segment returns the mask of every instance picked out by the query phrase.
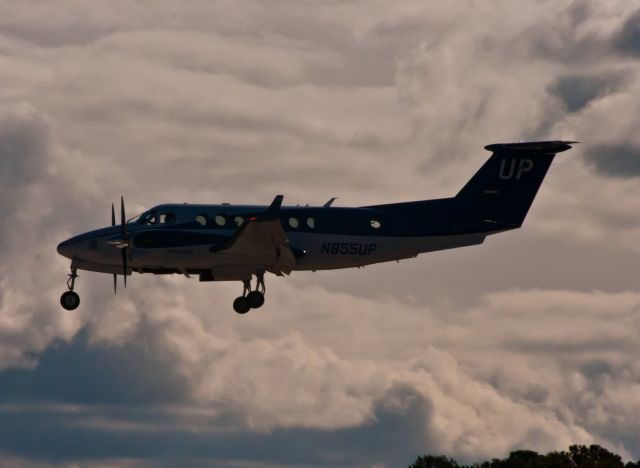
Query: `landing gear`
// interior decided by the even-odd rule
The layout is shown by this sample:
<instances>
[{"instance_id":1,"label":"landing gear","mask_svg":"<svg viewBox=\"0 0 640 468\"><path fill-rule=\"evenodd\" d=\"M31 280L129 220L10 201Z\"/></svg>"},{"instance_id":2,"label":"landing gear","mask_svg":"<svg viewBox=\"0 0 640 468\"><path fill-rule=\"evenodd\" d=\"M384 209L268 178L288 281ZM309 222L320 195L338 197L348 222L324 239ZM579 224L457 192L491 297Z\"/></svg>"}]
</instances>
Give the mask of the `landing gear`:
<instances>
[{"instance_id":1,"label":"landing gear","mask_svg":"<svg viewBox=\"0 0 640 468\"><path fill-rule=\"evenodd\" d=\"M246 299L251 308L252 308L256 309L260 307L264 304L265 298L263 293L259 291L250 291L246 297Z\"/></svg>"},{"instance_id":2,"label":"landing gear","mask_svg":"<svg viewBox=\"0 0 640 468\"><path fill-rule=\"evenodd\" d=\"M67 281L67 286L69 290L65 292L61 295L60 302L62 307L67 310L72 310L76 309L79 305L80 301L79 295L75 292L73 290L75 283L75 279L78 277L76 268L72 268Z\"/></svg>"},{"instance_id":3,"label":"landing gear","mask_svg":"<svg viewBox=\"0 0 640 468\"><path fill-rule=\"evenodd\" d=\"M265 301L265 295L266 289L264 281L264 271L258 271L256 274L257 281L255 290L251 290L251 280L247 280L243 281L243 295L234 300L233 307L236 312L240 314L245 314L251 309L256 309L262 306Z\"/></svg>"},{"instance_id":4,"label":"landing gear","mask_svg":"<svg viewBox=\"0 0 640 468\"><path fill-rule=\"evenodd\" d=\"M249 303L249 302L245 296L240 296L234 300L233 305L234 310L239 314L245 314L249 311L251 307Z\"/></svg>"},{"instance_id":5,"label":"landing gear","mask_svg":"<svg viewBox=\"0 0 640 468\"><path fill-rule=\"evenodd\" d=\"M67 310L72 310L76 309L79 305L80 301L79 295L73 291L66 291L61 295L60 302L63 308Z\"/></svg>"}]
</instances>

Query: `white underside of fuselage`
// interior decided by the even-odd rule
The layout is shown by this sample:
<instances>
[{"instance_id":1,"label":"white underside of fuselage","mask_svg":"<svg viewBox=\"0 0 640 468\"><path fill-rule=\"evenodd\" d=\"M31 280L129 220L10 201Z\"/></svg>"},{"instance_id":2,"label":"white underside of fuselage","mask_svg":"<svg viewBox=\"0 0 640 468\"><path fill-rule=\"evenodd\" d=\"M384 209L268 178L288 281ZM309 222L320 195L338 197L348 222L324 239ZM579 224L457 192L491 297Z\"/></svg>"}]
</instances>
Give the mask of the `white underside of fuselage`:
<instances>
[{"instance_id":1,"label":"white underside of fuselage","mask_svg":"<svg viewBox=\"0 0 640 468\"><path fill-rule=\"evenodd\" d=\"M297 260L292 270L325 270L360 267L372 264L414 257L421 253L481 244L488 233L436 236L410 237L357 236L313 233L288 232L289 246L302 254ZM258 257L254 256L247 256L210 251L210 244L166 248L148 248L128 247L128 274L134 271L173 269L183 273L197 270L210 271L215 278L220 280L236 279L250 275L257 270L271 271L277 260L275 254ZM122 274L123 269L120 249L106 243L109 238L97 239L97 248L83 250L73 259L74 267L79 269L107 273Z\"/></svg>"}]
</instances>

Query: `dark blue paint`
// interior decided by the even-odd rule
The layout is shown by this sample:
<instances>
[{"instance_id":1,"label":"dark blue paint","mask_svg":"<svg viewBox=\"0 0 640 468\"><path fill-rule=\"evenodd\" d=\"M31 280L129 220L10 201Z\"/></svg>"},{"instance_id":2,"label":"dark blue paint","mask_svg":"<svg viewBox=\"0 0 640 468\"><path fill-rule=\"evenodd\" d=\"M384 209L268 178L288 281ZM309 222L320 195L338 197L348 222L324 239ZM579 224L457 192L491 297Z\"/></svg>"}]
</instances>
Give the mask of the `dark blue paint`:
<instances>
[{"instance_id":1,"label":"dark blue paint","mask_svg":"<svg viewBox=\"0 0 640 468\"><path fill-rule=\"evenodd\" d=\"M280 207L282 200L279 195L270 206L194 205L161 205L154 208L156 212L179 212L187 207L207 217L206 227L194 221L177 224L142 225L130 222L127 226L130 233L137 232L133 241L136 248L147 242L154 247L182 247L190 245L212 245L212 252L231 240L239 231L232 219L240 215L244 220L272 218L279 219L285 231L291 233L297 232L319 234L374 237L382 236L411 237L440 236L497 232L517 228L521 226L556 153L568 150L572 142L551 141L486 145L493 154L455 197L352 208L328 207ZM72 238L59 245L76 242L107 234L120 235L120 226L95 230ZM225 226L218 226L214 221L216 215L226 216ZM289 226L289 218L295 218L299 221L297 229ZM377 229L370 226L373 219L382 224ZM307 225L307 218L314 218L314 229ZM180 231L186 229L203 232L202 234ZM340 246L338 255L344 250Z\"/></svg>"},{"instance_id":2,"label":"dark blue paint","mask_svg":"<svg viewBox=\"0 0 640 468\"><path fill-rule=\"evenodd\" d=\"M216 244L226 241L228 236L203 232L176 230L175 225L168 229L150 229L137 233L133 238L133 246L139 248L168 248L181 247L206 244Z\"/></svg>"}]
</instances>

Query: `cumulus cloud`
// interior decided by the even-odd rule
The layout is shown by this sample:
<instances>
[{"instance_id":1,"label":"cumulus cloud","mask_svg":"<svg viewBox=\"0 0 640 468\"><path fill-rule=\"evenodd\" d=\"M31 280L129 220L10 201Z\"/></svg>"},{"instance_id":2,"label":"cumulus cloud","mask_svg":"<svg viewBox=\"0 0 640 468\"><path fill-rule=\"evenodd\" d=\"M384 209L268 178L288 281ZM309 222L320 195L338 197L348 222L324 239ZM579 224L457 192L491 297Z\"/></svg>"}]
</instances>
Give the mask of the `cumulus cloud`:
<instances>
[{"instance_id":1,"label":"cumulus cloud","mask_svg":"<svg viewBox=\"0 0 640 468\"><path fill-rule=\"evenodd\" d=\"M54 305L35 296L34 291L40 291L43 298L47 297L50 283L50 239L41 236L41 232L50 229L59 234L61 229L48 226L57 207L57 202L49 198L47 191L47 182L53 171L54 150L49 135L49 129L45 117L31 105L24 103L15 103L4 108L0 120L0 142L2 185L2 201L0 205L5 221L0 237L5 254L0 270L2 275L2 300L0 304L0 333L2 340L0 347L0 362L2 366L30 361L26 353L43 349L55 338L70 338L79 327L80 321L59 312ZM56 201L65 200L64 195Z\"/></svg>"},{"instance_id":2,"label":"cumulus cloud","mask_svg":"<svg viewBox=\"0 0 640 468\"><path fill-rule=\"evenodd\" d=\"M11 461L106 462L247 466L353 466L409 464L419 452L444 453L472 462L520 448L560 449L571 443L601 443L638 458L640 430L632 416L638 412L638 266L640 222L632 216L640 200L636 177L638 64L632 61L636 11L626 2L561 1L543 8L536 2L344 2L325 4L238 2L155 2L153 6L118 1L100 6L69 0L63 5L0 6L0 105L0 207L6 219L0 237L6 255L0 265L0 449ZM267 306L243 318L229 310L238 284L203 285L180 278L137 276L114 298L109 277L80 272L81 308L71 314L57 307L69 264L55 253L55 245L70 235L109 223L110 203L124 193L130 214L163 201L260 203L283 191L290 203L322 203L334 195L347 206L453 195L486 158L485 143L535 138L569 138L585 142L557 158L522 231L489 238L483 246L430 254L415 260L357 270L269 278Z\"/></svg>"},{"instance_id":3,"label":"cumulus cloud","mask_svg":"<svg viewBox=\"0 0 640 468\"><path fill-rule=\"evenodd\" d=\"M586 153L585 158L586 162L594 167L600 173L606 176L626 178L636 177L640 175L640 147L631 143L620 143L622 144L602 145L594 146Z\"/></svg>"},{"instance_id":4,"label":"cumulus cloud","mask_svg":"<svg viewBox=\"0 0 640 468\"><path fill-rule=\"evenodd\" d=\"M550 88L551 92L559 96L562 100L569 112L575 112L580 110L590 102L597 98L601 97L614 91L619 88L624 78L624 74L616 73L618 74L605 73L600 75L571 75L561 76Z\"/></svg>"},{"instance_id":5,"label":"cumulus cloud","mask_svg":"<svg viewBox=\"0 0 640 468\"><path fill-rule=\"evenodd\" d=\"M637 325L630 327L640 307L639 294L578 293L570 291L517 290L489 295L478 306L447 319L423 306L413 311L395 300L356 300L348 296L308 287L279 289L267 316L255 318L261 323L239 327L231 320L207 320L175 306L143 322L137 335L125 345L89 345L86 330L67 345L61 344L43 354L35 370L9 370L0 374L0 381L9 391L3 400L5 417L26 411L25 401L46 400L55 406L27 410L41 413L42 418L55 411L68 431L92 429L112 440L123 429L135 440L143 440L148 433L180 434L175 454L183 454L194 441L187 434L205 434L212 445L201 456L221 456L219 442L245 447L245 436L273 448L286 436L306 441L307 446L325 450L327 443L344 437L355 443L352 451L341 452L337 461L349 466L354 460L391 463L421 446L472 460L524 446L540 450L559 448L573 442L612 444L610 423L615 419L621 439L628 443L636 431L632 413L620 413L635 401L627 397L623 406L614 395L633 391L635 375L632 350L637 348ZM309 321L293 323L295 329L283 330L283 323L290 323L283 305L296 296L315 301L315 307L307 311ZM392 430L401 433L372 450L370 444ZM16 446L8 439L6 448L27 456L27 448ZM143 445L133 451L136 457L153 457ZM126 455L118 445L105 444L114 456ZM490 320L493 326L480 336L474 331ZM281 455L271 453L267 461L282 461ZM390 311L394 312L394 328L387 326ZM562 331L571 328L575 337L568 340ZM359 321L346 320L360 309ZM264 452L247 453L246 457L264 457ZM157 306L140 304L140 308L158 311ZM596 333L603 337L594 347L592 338ZM330 461L312 448L318 460ZM320 323L317 316L334 311ZM292 464L301 455L293 453ZM159 293L157 301L167 300Z\"/></svg>"},{"instance_id":6,"label":"cumulus cloud","mask_svg":"<svg viewBox=\"0 0 640 468\"><path fill-rule=\"evenodd\" d=\"M640 9L628 17L620 29L615 38L615 46L621 51L632 55L636 55L640 54Z\"/></svg>"},{"instance_id":7,"label":"cumulus cloud","mask_svg":"<svg viewBox=\"0 0 640 468\"><path fill-rule=\"evenodd\" d=\"M47 126L41 114L27 103L22 103L5 110L0 117L0 157L2 161L0 168L0 177L2 200L2 211L6 214L15 213L17 209L16 205L25 194L26 190L45 173L49 148L49 138ZM12 231L4 231L3 234L10 235Z\"/></svg>"}]
</instances>

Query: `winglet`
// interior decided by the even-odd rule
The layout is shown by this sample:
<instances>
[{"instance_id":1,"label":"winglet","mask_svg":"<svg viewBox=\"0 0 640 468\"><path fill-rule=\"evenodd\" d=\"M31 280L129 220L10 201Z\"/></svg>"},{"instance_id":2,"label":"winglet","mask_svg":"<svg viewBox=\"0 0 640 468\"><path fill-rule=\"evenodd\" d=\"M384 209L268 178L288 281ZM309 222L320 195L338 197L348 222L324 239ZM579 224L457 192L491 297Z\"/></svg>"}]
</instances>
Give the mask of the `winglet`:
<instances>
[{"instance_id":1,"label":"winglet","mask_svg":"<svg viewBox=\"0 0 640 468\"><path fill-rule=\"evenodd\" d=\"M277 195L274 199L269 207L266 212L267 215L275 215L279 212L284 196L282 195Z\"/></svg>"}]
</instances>

